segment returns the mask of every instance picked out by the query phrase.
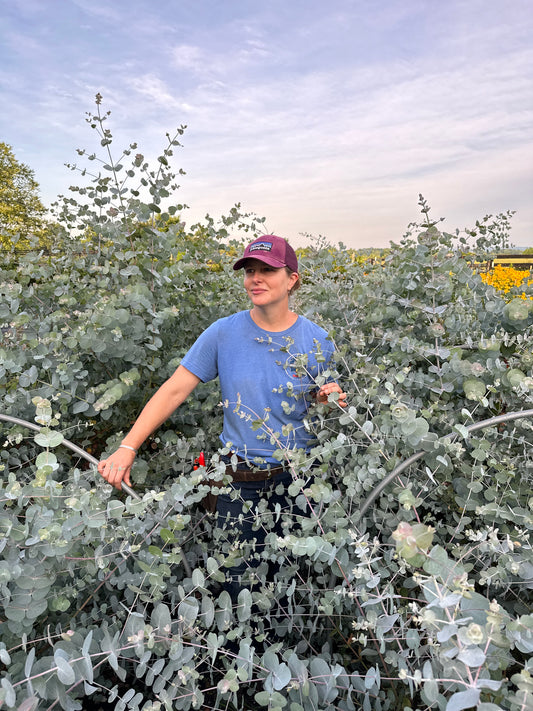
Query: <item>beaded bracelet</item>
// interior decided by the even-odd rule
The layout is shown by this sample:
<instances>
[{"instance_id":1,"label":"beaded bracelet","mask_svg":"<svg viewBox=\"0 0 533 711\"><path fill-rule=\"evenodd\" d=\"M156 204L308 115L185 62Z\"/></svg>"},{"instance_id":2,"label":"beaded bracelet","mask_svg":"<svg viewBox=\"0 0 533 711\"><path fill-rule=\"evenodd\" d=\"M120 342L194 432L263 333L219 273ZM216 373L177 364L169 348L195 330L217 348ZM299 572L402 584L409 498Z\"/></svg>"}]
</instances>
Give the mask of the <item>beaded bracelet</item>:
<instances>
[{"instance_id":1,"label":"beaded bracelet","mask_svg":"<svg viewBox=\"0 0 533 711\"><path fill-rule=\"evenodd\" d=\"M135 448L126 444L121 444L117 447L120 448L124 448L128 449L132 451L136 454L138 453L138 450Z\"/></svg>"}]
</instances>

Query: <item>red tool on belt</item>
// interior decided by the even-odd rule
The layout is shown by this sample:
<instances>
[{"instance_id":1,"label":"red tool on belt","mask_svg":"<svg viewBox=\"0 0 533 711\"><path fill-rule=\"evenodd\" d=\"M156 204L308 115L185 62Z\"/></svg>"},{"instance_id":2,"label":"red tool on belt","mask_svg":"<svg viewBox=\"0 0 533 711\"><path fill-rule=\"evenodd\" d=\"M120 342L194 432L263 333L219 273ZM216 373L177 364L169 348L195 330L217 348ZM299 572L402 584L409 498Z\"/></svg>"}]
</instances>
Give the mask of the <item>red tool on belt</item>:
<instances>
[{"instance_id":1,"label":"red tool on belt","mask_svg":"<svg viewBox=\"0 0 533 711\"><path fill-rule=\"evenodd\" d=\"M200 467L205 467L205 457L203 452L200 452L198 457L194 460L194 464L193 469L196 470Z\"/></svg>"}]
</instances>

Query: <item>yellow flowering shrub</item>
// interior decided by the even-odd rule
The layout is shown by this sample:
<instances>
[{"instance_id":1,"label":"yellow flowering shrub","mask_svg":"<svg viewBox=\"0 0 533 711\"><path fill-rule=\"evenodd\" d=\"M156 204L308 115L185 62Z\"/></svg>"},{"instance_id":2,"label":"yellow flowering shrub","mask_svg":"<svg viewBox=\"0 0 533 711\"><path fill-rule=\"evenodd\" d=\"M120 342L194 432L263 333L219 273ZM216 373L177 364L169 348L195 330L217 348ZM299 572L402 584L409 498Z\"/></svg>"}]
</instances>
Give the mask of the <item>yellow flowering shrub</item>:
<instances>
[{"instance_id":1,"label":"yellow flowering shrub","mask_svg":"<svg viewBox=\"0 0 533 711\"><path fill-rule=\"evenodd\" d=\"M525 270L517 269L511 266L495 265L491 271L481 275L482 280L486 283L507 294L511 289L518 288L525 289L519 296L524 299L532 299L533 295L526 293L526 288L529 292L533 286L533 279L530 270Z\"/></svg>"}]
</instances>

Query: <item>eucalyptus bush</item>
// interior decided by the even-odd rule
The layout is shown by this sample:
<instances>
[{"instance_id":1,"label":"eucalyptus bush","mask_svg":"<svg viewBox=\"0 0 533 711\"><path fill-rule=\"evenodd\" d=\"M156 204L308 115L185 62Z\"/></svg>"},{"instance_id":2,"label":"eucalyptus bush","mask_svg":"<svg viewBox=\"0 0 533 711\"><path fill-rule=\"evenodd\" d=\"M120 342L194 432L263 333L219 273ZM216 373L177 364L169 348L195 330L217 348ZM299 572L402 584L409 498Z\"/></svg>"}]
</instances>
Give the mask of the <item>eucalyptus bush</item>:
<instances>
[{"instance_id":1,"label":"eucalyptus bush","mask_svg":"<svg viewBox=\"0 0 533 711\"><path fill-rule=\"evenodd\" d=\"M226 571L240 557L260 554L223 536L199 504L208 489L206 478L224 478L219 435L222 409L216 383L206 384L144 445L133 470L138 499L115 493L86 462L63 445L66 437L98 457L116 445L153 391L170 375L198 334L216 318L247 306L241 283L230 268L243 241L263 232L262 220L233 209L227 217L187 227L174 200L177 187L169 164L178 139L171 137L154 170L133 144L115 160L111 135L98 101L87 122L97 131L104 156L78 151L96 167L88 183L58 203L56 219L62 223L61 248L49 257L33 251L19 259L4 254L0 276L0 381L3 391L1 413L30 421L39 431L2 421L0 544L2 709L84 709L104 700L114 709L231 709L342 710L465 709L523 711L533 706L532 521L533 300L506 300L471 271L462 255L479 233L486 252L507 238L508 216L484 219L472 230L450 234L442 230L421 198L422 224L412 226L380 263L355 263L349 251L317 241L301 257L303 284L294 307L328 329L336 345L335 360L325 377L339 378L349 395L348 408L318 405L306 425L316 438L313 479L305 452L278 450L294 475L290 490L300 513L296 520L282 513L258 512L258 524L269 529L273 515L283 516L284 536L268 534L254 586L244 586L235 605L222 587ZM255 413L253 427L276 442L266 413ZM207 467L194 468L200 450L207 452ZM268 562L279 566L274 581L265 577ZM274 344L283 359L290 356L290 344ZM395 478L376 497L373 493L387 475ZM395 470L411 455L414 462L394 477ZM292 384L282 383L291 407Z\"/></svg>"}]
</instances>

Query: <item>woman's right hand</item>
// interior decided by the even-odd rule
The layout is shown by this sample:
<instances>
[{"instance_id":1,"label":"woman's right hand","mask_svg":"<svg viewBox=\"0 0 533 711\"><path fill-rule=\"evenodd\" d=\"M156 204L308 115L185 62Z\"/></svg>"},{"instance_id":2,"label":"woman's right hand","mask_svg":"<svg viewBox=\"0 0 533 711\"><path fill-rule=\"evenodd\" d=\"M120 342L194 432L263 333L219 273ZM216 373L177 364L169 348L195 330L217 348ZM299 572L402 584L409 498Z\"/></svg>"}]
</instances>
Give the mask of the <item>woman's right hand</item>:
<instances>
[{"instance_id":1,"label":"woman's right hand","mask_svg":"<svg viewBox=\"0 0 533 711\"><path fill-rule=\"evenodd\" d=\"M125 448L119 448L106 459L101 460L98 464L97 469L101 476L110 484L121 491L122 480L129 486L131 486L130 473L135 457L135 452Z\"/></svg>"}]
</instances>

